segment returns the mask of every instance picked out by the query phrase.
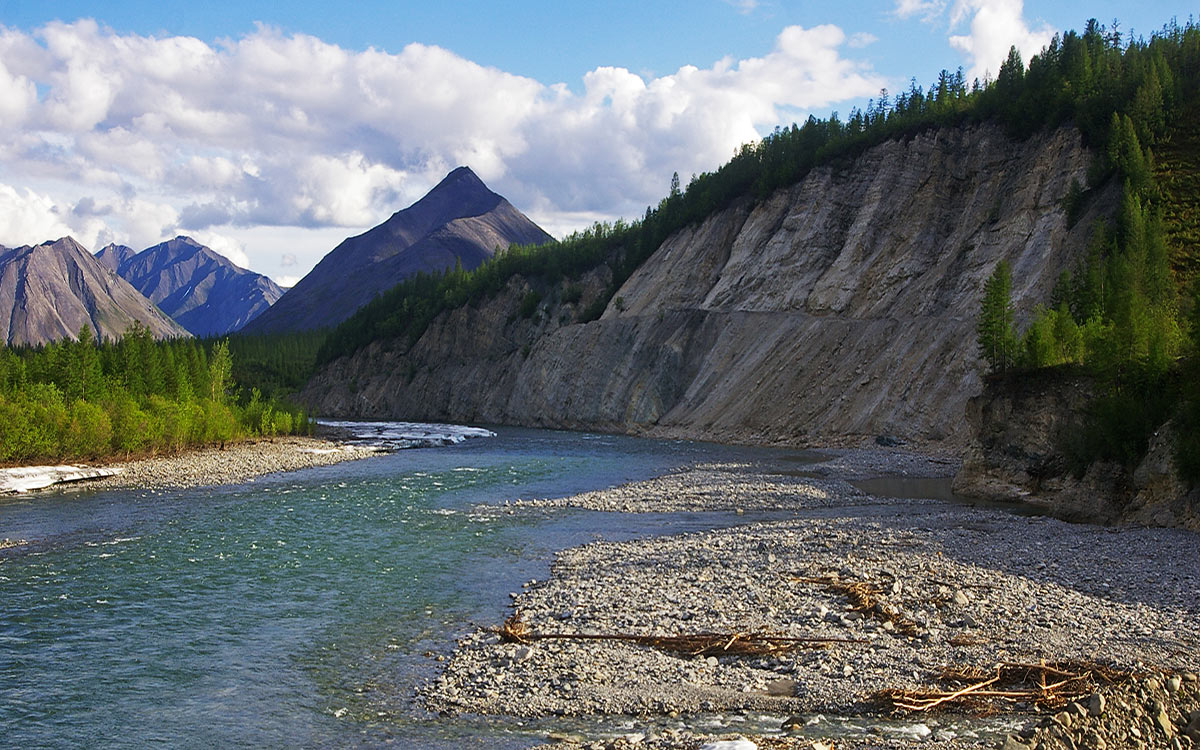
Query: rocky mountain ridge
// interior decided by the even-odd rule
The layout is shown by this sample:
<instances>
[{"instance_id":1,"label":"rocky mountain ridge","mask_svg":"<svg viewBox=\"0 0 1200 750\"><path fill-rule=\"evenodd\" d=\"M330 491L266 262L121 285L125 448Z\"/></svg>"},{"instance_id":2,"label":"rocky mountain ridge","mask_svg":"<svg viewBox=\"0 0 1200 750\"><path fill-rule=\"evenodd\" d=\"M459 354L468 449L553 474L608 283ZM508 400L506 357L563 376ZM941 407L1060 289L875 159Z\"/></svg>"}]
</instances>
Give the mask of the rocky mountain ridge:
<instances>
[{"instance_id":1,"label":"rocky mountain ridge","mask_svg":"<svg viewBox=\"0 0 1200 750\"><path fill-rule=\"evenodd\" d=\"M919 440L961 442L966 436L965 404L981 387L974 328L984 281L1002 258L1013 266L1015 307L1025 312L1047 297L1060 272L1082 257L1095 220L1111 211L1116 190L1098 191L1072 226L1061 202L1073 180L1084 183L1093 158L1074 129L1062 128L1022 141L1012 141L995 125L929 131L873 147L848 164L815 169L798 183L755 203L746 199L672 235L617 291L600 321L575 325L574 310L603 286L603 269L584 281L584 301L566 304L563 289L536 289L547 301L532 320L519 315L520 302L533 287L515 279L505 296L441 315L416 343L381 342L328 366L311 381L303 396L317 413L331 416L390 417L518 424L734 441L794 443L883 433Z\"/></svg>"},{"instance_id":2,"label":"rocky mountain ridge","mask_svg":"<svg viewBox=\"0 0 1200 750\"><path fill-rule=\"evenodd\" d=\"M189 237L178 236L134 254L128 247L108 245L96 257L107 265L116 264L116 272L161 309L194 335L203 337L223 335L237 331L266 310L283 295L283 289L268 277L239 267L227 258Z\"/></svg>"},{"instance_id":3,"label":"rocky mountain ridge","mask_svg":"<svg viewBox=\"0 0 1200 750\"><path fill-rule=\"evenodd\" d=\"M134 323L143 325L157 338L188 336L187 331L171 319L114 272L101 263L69 236L56 241L6 250L0 253L0 330L4 330L5 344L35 344L77 336L84 324L102 338L117 338Z\"/></svg>"},{"instance_id":4,"label":"rocky mountain ridge","mask_svg":"<svg viewBox=\"0 0 1200 750\"><path fill-rule=\"evenodd\" d=\"M500 195L493 192L467 167L458 167L424 197L371 230L342 242L321 260L314 269L286 293L272 309L247 327L247 332L260 333L315 329L337 325L379 294L415 273L451 269L459 262L468 271L511 244L536 245L553 239Z\"/></svg>"},{"instance_id":5,"label":"rocky mountain ridge","mask_svg":"<svg viewBox=\"0 0 1200 750\"><path fill-rule=\"evenodd\" d=\"M131 247L114 243L110 243L96 252L94 257L104 266L115 272L119 272L121 265L136 255L138 252Z\"/></svg>"}]
</instances>

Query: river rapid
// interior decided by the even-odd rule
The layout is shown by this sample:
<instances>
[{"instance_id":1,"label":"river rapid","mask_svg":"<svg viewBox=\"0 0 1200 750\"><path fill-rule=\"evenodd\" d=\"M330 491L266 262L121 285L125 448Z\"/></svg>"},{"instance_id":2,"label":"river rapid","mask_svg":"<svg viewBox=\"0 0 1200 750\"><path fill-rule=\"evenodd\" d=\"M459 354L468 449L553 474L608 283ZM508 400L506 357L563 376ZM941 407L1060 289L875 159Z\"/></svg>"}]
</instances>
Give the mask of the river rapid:
<instances>
[{"instance_id":1,"label":"river rapid","mask_svg":"<svg viewBox=\"0 0 1200 750\"><path fill-rule=\"evenodd\" d=\"M601 538L614 540L722 526L751 520L726 513L621 514L562 509L503 512L507 500L562 496L642 479L694 462L788 457L780 451L497 427L495 434L437 447L404 450L366 460L266 477L238 485L161 492L72 490L0 499L0 538L25 540L27 544L0 550L0 735L9 747L375 747L527 747L555 726L473 717L427 716L413 700L414 688L434 675L456 638L478 624L497 624L508 612L509 595L530 579L545 578L555 551Z\"/></svg>"}]
</instances>

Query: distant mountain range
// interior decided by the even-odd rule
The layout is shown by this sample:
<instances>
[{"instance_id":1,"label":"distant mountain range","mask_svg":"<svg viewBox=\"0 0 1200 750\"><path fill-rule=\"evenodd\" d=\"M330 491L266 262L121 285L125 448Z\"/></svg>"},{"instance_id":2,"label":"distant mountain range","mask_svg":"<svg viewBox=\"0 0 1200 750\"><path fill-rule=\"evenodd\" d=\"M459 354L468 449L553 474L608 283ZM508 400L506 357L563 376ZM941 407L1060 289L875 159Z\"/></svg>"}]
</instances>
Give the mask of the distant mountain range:
<instances>
[{"instance_id":1,"label":"distant mountain range","mask_svg":"<svg viewBox=\"0 0 1200 750\"><path fill-rule=\"evenodd\" d=\"M392 215L386 222L362 234L345 240L323 258L313 270L283 295L275 305L247 325L244 331L258 333L315 329L338 324L372 299L414 273L450 269L460 262L465 269L474 269L499 250L507 249L511 244L539 245L554 239L501 196L493 192L467 167L458 167L415 204Z\"/></svg>"},{"instance_id":2,"label":"distant mountain range","mask_svg":"<svg viewBox=\"0 0 1200 750\"><path fill-rule=\"evenodd\" d=\"M257 333L309 330L337 325L375 297L414 273L445 270L460 264L470 270L512 244L536 245L554 239L480 180L468 167L457 168L420 200L369 231L343 241L288 293L266 276L244 269L189 237L179 236L139 252L125 245L109 244L92 256L72 238L12 249L0 245L0 319L7 343L38 343L76 336L84 323L105 337L117 337L136 321L146 326L156 337L225 335L240 330Z\"/></svg>"},{"instance_id":3,"label":"distant mountain range","mask_svg":"<svg viewBox=\"0 0 1200 750\"><path fill-rule=\"evenodd\" d=\"M34 344L76 336L85 324L104 338L117 338L136 322L145 325L156 338L187 336L187 331L159 309L123 279L106 267L69 236L56 241L0 251L0 326L7 344Z\"/></svg>"},{"instance_id":4,"label":"distant mountain range","mask_svg":"<svg viewBox=\"0 0 1200 750\"><path fill-rule=\"evenodd\" d=\"M239 267L218 253L188 237L179 236L135 254L130 247L110 244L97 253L96 259L114 270L150 300L193 334L200 337L225 335L241 328L275 303L283 294L283 289L266 276Z\"/></svg>"}]
</instances>

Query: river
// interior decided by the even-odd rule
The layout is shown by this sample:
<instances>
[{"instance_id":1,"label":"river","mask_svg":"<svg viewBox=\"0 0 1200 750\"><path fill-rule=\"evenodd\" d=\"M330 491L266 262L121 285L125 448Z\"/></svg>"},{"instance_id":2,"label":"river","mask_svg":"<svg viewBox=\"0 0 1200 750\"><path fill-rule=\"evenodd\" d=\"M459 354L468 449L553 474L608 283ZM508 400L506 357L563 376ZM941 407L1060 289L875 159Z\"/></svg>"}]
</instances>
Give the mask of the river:
<instances>
[{"instance_id":1,"label":"river","mask_svg":"<svg viewBox=\"0 0 1200 750\"><path fill-rule=\"evenodd\" d=\"M620 539L749 521L730 514L605 514L574 510L498 512L494 508L516 498L561 496L649 477L691 462L787 455L779 451L498 427L497 434L443 447L406 450L357 462L264 477L242 485L173 491L60 491L0 500L0 537L29 540L28 546L0 551L0 736L8 747L431 747L528 747L554 726L474 717L424 716L412 698L416 686L436 673L439 655L448 655L456 637L478 624L498 624L523 582L547 576L554 551L600 538Z\"/></svg>"}]
</instances>

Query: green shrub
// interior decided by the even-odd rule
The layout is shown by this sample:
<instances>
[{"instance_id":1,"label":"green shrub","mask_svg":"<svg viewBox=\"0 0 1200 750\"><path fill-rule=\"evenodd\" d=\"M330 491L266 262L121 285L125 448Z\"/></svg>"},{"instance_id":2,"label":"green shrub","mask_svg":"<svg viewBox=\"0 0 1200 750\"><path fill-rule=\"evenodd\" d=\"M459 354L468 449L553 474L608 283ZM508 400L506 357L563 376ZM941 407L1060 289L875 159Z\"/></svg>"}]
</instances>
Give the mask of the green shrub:
<instances>
[{"instance_id":1,"label":"green shrub","mask_svg":"<svg viewBox=\"0 0 1200 750\"><path fill-rule=\"evenodd\" d=\"M113 433L110 418L100 406L83 400L76 400L69 409L69 421L67 431L66 454L88 458L101 458L111 454Z\"/></svg>"}]
</instances>

